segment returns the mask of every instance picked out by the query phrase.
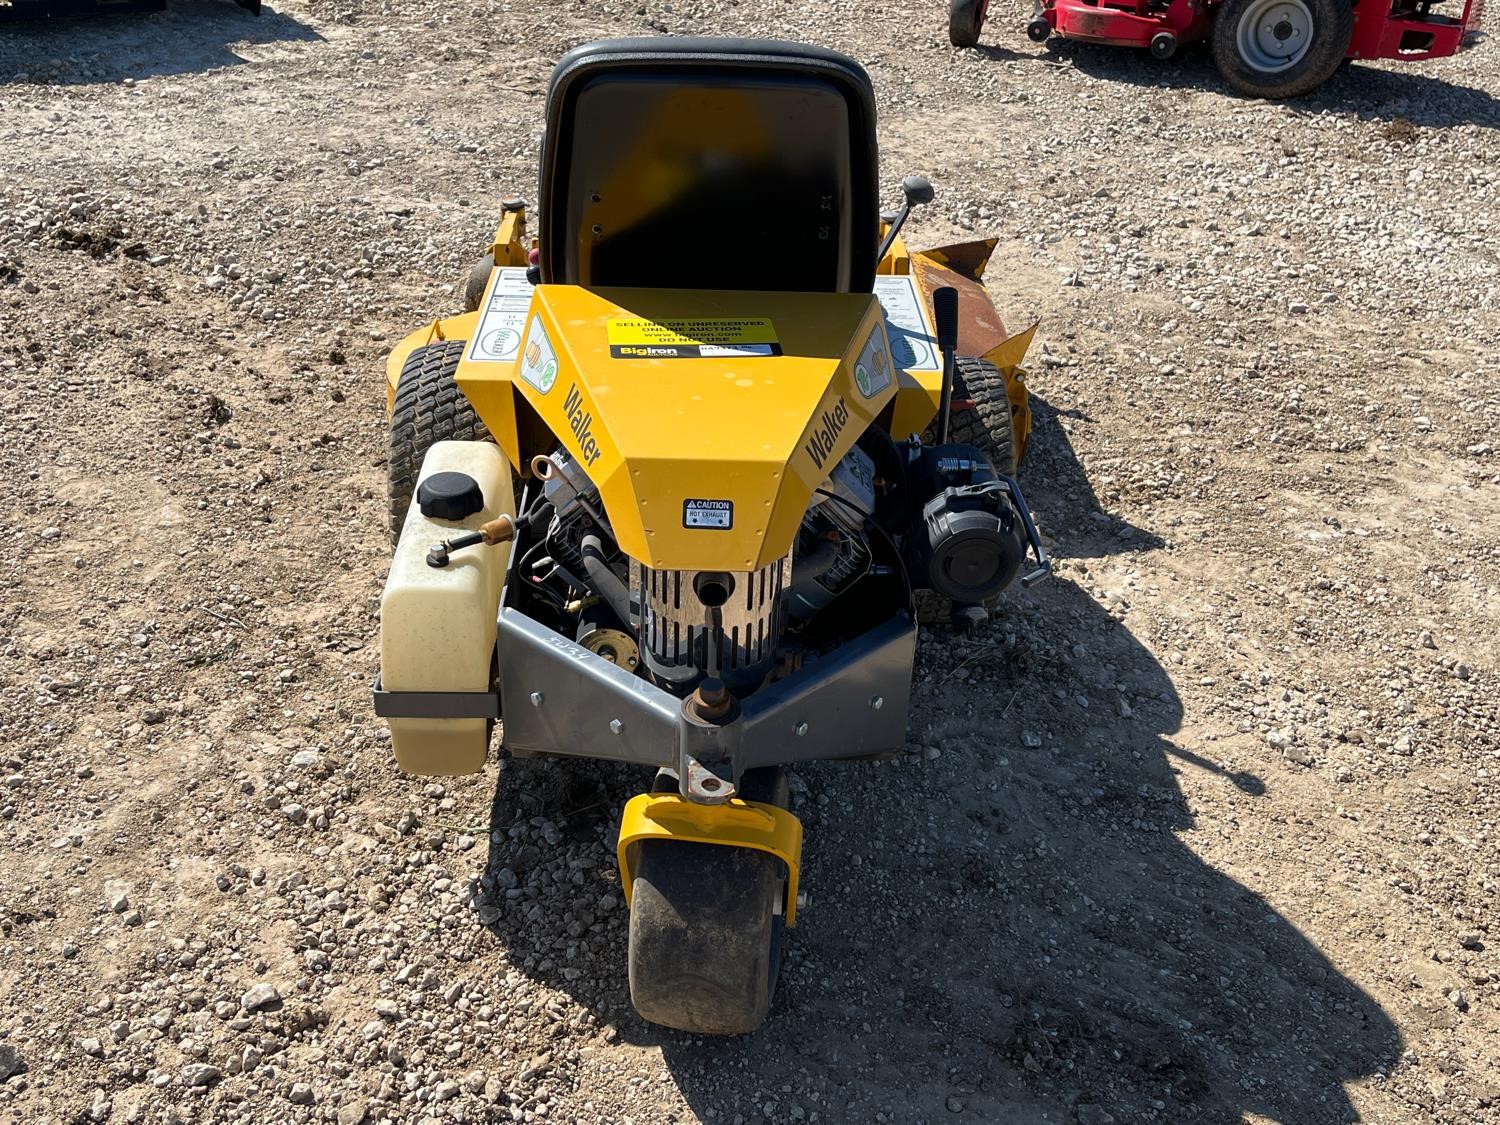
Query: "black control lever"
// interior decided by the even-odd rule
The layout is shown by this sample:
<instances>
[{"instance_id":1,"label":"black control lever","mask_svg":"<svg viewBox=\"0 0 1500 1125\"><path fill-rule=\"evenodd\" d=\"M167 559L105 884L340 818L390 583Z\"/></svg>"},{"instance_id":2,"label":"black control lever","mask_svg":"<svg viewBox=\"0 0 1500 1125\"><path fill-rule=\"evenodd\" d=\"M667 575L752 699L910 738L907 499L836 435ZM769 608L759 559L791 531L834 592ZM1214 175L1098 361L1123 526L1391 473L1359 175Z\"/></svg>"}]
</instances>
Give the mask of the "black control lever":
<instances>
[{"instance_id":1,"label":"black control lever","mask_svg":"<svg viewBox=\"0 0 1500 1125\"><path fill-rule=\"evenodd\" d=\"M951 406L956 370L956 353L958 337L958 292L956 288L944 286L935 290L932 296L937 345L942 357L942 382L937 431L937 445L948 444L949 437Z\"/></svg>"},{"instance_id":2,"label":"black control lever","mask_svg":"<svg viewBox=\"0 0 1500 1125\"><path fill-rule=\"evenodd\" d=\"M934 190L928 178L918 175L910 175L903 180L902 187L904 198L903 206L891 221L888 231L879 248L877 255L877 262L883 260L909 215L913 207L930 203L934 197Z\"/></svg>"}]
</instances>

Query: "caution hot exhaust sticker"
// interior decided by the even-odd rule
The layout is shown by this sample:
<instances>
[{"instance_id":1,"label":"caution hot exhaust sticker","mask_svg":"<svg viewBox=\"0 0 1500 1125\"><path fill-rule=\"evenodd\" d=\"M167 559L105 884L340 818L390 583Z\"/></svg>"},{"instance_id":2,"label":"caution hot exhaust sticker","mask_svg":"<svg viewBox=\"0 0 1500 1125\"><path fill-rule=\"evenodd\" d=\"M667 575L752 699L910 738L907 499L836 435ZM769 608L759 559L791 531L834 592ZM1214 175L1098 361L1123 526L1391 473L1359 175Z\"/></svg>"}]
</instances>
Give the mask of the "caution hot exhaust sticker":
<instances>
[{"instance_id":1,"label":"caution hot exhaust sticker","mask_svg":"<svg viewBox=\"0 0 1500 1125\"><path fill-rule=\"evenodd\" d=\"M772 321L766 318L708 318L655 320L623 317L610 319L607 327L611 356L618 359L730 358L775 356L783 353Z\"/></svg>"}]
</instances>

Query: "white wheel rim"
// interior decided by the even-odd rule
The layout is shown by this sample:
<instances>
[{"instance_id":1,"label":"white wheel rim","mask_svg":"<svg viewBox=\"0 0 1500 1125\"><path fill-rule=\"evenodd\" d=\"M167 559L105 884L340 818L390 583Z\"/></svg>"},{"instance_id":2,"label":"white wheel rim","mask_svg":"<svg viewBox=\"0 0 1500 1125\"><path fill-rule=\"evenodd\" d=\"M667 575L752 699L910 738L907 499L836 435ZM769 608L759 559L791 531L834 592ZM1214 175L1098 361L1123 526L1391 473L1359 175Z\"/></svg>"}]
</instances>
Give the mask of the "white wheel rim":
<instances>
[{"instance_id":1,"label":"white wheel rim","mask_svg":"<svg viewBox=\"0 0 1500 1125\"><path fill-rule=\"evenodd\" d=\"M1248 67L1260 73L1276 73L1293 67L1306 55L1314 37L1314 24L1311 12L1304 0L1253 0L1242 15L1236 30L1236 42L1238 54Z\"/></svg>"}]
</instances>

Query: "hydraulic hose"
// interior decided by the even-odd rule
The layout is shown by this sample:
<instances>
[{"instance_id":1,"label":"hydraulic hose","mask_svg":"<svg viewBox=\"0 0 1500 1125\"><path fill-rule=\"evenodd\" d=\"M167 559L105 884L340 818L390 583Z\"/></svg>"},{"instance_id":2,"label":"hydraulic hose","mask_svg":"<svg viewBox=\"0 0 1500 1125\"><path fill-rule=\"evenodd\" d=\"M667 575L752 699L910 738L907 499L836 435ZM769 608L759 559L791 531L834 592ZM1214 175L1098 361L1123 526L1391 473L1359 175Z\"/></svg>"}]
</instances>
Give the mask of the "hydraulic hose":
<instances>
[{"instance_id":1,"label":"hydraulic hose","mask_svg":"<svg viewBox=\"0 0 1500 1125\"><path fill-rule=\"evenodd\" d=\"M596 592L605 599L626 629L635 629L630 609L630 597L624 582L610 569L605 560L602 542L597 535L587 534L581 540L581 553L586 573Z\"/></svg>"}]
</instances>

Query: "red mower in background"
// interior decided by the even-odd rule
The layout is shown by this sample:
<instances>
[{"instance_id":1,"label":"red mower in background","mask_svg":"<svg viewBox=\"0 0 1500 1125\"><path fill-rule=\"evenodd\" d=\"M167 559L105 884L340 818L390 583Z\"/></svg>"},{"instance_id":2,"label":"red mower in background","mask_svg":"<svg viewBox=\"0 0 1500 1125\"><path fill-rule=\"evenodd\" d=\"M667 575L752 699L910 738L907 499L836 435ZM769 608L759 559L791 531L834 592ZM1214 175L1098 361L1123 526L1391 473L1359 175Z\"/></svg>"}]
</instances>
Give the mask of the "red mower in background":
<instances>
[{"instance_id":1,"label":"red mower in background","mask_svg":"<svg viewBox=\"0 0 1500 1125\"><path fill-rule=\"evenodd\" d=\"M1065 39L1147 48L1156 59L1170 59L1182 44L1208 38L1215 63L1228 84L1242 95L1266 98L1289 98L1307 93L1329 78L1346 59L1392 59L1415 61L1454 55L1478 42L1485 0L1463 0L1463 15L1457 19L1431 11L1440 0L1041 0L1035 18L1027 25L1028 38L1040 44L1055 33ZM990 0L950 0L950 41L960 48L977 44Z\"/></svg>"}]
</instances>

